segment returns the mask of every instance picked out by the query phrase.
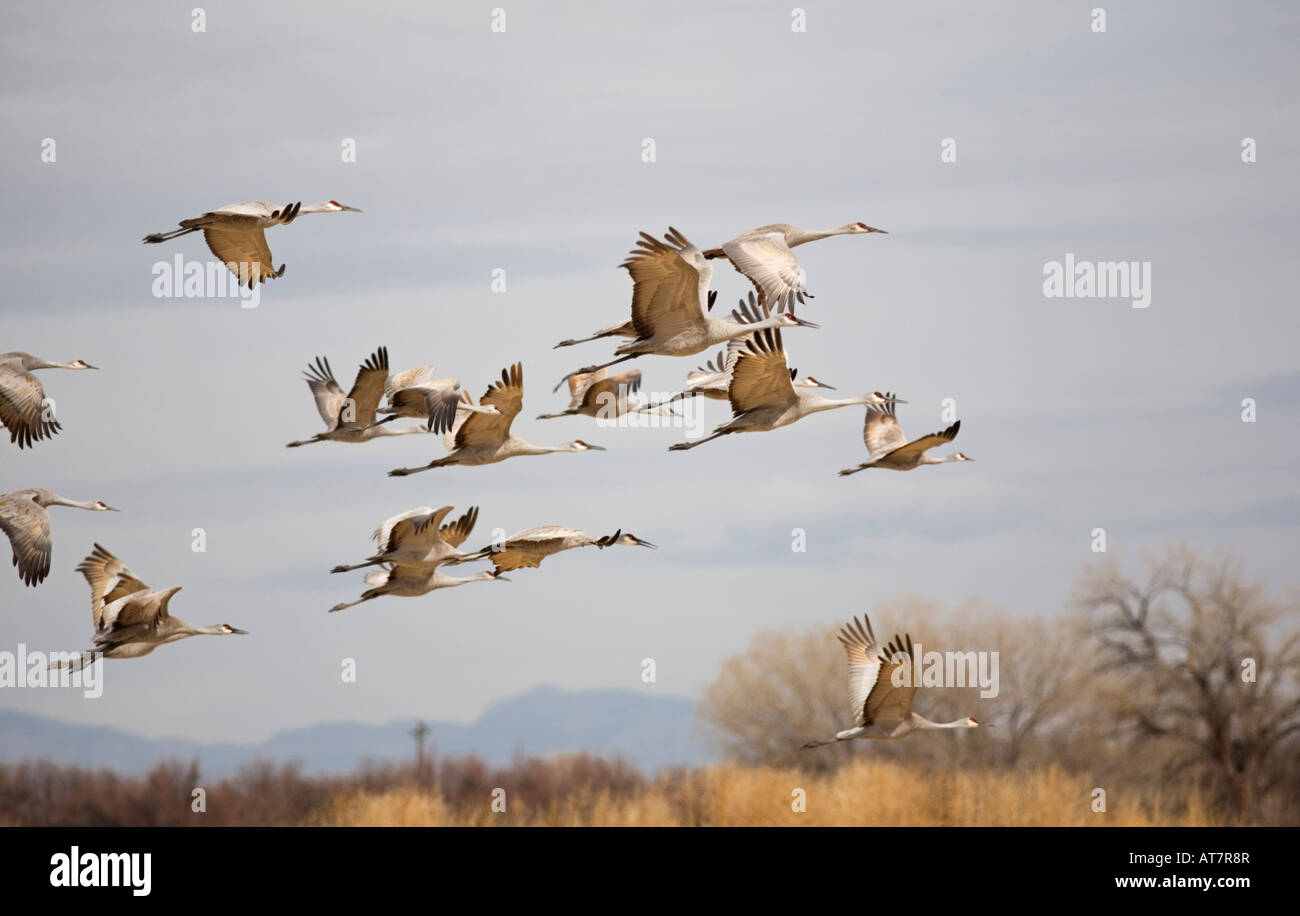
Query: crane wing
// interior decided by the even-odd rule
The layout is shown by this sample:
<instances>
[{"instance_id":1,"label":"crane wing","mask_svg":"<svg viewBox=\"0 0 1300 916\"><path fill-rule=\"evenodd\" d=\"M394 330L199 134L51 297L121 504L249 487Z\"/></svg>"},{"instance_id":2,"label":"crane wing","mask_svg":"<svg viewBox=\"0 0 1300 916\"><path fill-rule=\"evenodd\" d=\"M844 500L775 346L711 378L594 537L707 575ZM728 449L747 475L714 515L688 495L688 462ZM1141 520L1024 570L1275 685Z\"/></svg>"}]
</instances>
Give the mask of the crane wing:
<instances>
[{"instance_id":1,"label":"crane wing","mask_svg":"<svg viewBox=\"0 0 1300 916\"><path fill-rule=\"evenodd\" d=\"M455 447L499 444L508 437L512 421L521 409L523 392L522 367L520 363L516 363L507 369L503 369L501 381L494 381L480 399L480 406L496 408L497 414L469 412L455 435Z\"/></svg>"},{"instance_id":2,"label":"crane wing","mask_svg":"<svg viewBox=\"0 0 1300 916\"><path fill-rule=\"evenodd\" d=\"M262 228L254 226L244 228L210 227L203 229L205 241L211 252L236 275L241 285L245 283L251 288L261 282L278 275Z\"/></svg>"},{"instance_id":3,"label":"crane wing","mask_svg":"<svg viewBox=\"0 0 1300 916\"><path fill-rule=\"evenodd\" d=\"M143 590L126 595L104 606L99 615L99 632L108 635L110 641L115 643L128 642L137 636L155 632L161 623L169 617L168 607L172 594L149 590Z\"/></svg>"},{"instance_id":4,"label":"crane wing","mask_svg":"<svg viewBox=\"0 0 1300 916\"><path fill-rule=\"evenodd\" d=\"M35 376L18 366L0 364L0 425L9 430L11 442L18 442L19 448L29 446L35 441L50 437L60 430L60 425L53 417L46 419L43 387Z\"/></svg>"},{"instance_id":5,"label":"crane wing","mask_svg":"<svg viewBox=\"0 0 1300 916\"><path fill-rule=\"evenodd\" d=\"M426 506L410 510L388 519L374 532L373 536L377 542L379 554L384 554L398 547L411 545L415 540L430 545L437 539L438 527L453 507L449 505L436 510Z\"/></svg>"},{"instance_id":6,"label":"crane wing","mask_svg":"<svg viewBox=\"0 0 1300 916\"><path fill-rule=\"evenodd\" d=\"M344 410L351 418L340 415L340 425L368 427L374 423L377 409L384 392L388 377L388 353L386 347L381 346L362 364L347 398L351 403L351 411Z\"/></svg>"},{"instance_id":7,"label":"crane wing","mask_svg":"<svg viewBox=\"0 0 1300 916\"><path fill-rule=\"evenodd\" d=\"M419 386L433 380L433 374L437 365L430 364L389 375L384 395L391 398L393 393L402 389Z\"/></svg>"},{"instance_id":8,"label":"crane wing","mask_svg":"<svg viewBox=\"0 0 1300 916\"><path fill-rule=\"evenodd\" d=\"M752 282L758 294L760 303L777 302L791 292L801 296L805 291L805 274L797 258L788 246L782 231L745 234L723 244L722 250L738 271Z\"/></svg>"},{"instance_id":9,"label":"crane wing","mask_svg":"<svg viewBox=\"0 0 1300 916\"><path fill-rule=\"evenodd\" d=\"M35 502L33 491L18 491L0 497L0 528L10 540L13 556L13 565L17 567L20 579L27 585L33 586L43 581L49 574L51 562L52 544L47 510Z\"/></svg>"},{"instance_id":10,"label":"crane wing","mask_svg":"<svg viewBox=\"0 0 1300 916\"><path fill-rule=\"evenodd\" d=\"M898 687L893 684L893 677L896 669L911 664L913 648L910 635L901 637L896 634L891 642L878 650L880 667L876 682L865 702L863 725L878 724L895 725L911 716L912 700L918 685L911 684L912 678L907 678L909 686Z\"/></svg>"},{"instance_id":11,"label":"crane wing","mask_svg":"<svg viewBox=\"0 0 1300 916\"><path fill-rule=\"evenodd\" d=\"M92 614L96 631L103 628L102 614L105 607L129 595L142 591L148 591L149 587L125 566L120 560L99 544L95 542L93 552L76 567L76 571L84 576L91 590Z\"/></svg>"},{"instance_id":12,"label":"crane wing","mask_svg":"<svg viewBox=\"0 0 1300 916\"><path fill-rule=\"evenodd\" d=\"M735 349L735 361L732 367L728 394L734 414L738 415L747 411L762 407L789 407L797 401L797 395L792 385L779 329L770 328L755 333L744 339L744 343Z\"/></svg>"},{"instance_id":13,"label":"crane wing","mask_svg":"<svg viewBox=\"0 0 1300 916\"><path fill-rule=\"evenodd\" d=\"M607 403L617 404L626 400L631 393L639 391L641 386L642 372L638 370L631 370L617 375L603 377L587 385L583 390L579 406L587 405L600 407Z\"/></svg>"},{"instance_id":14,"label":"crane wing","mask_svg":"<svg viewBox=\"0 0 1300 916\"><path fill-rule=\"evenodd\" d=\"M317 356L314 364L310 363L304 377L312 392L319 413L328 430L335 430L345 395L333 374L327 358Z\"/></svg>"},{"instance_id":15,"label":"crane wing","mask_svg":"<svg viewBox=\"0 0 1300 916\"><path fill-rule=\"evenodd\" d=\"M699 328L705 324L709 287L713 268L702 252L671 226L663 242L642 231L640 239L621 266L627 269L633 280L632 321L639 339L668 338L688 330Z\"/></svg>"},{"instance_id":16,"label":"crane wing","mask_svg":"<svg viewBox=\"0 0 1300 916\"><path fill-rule=\"evenodd\" d=\"M879 459L906 444L906 437L897 421L895 414L895 404L891 402L883 405L869 405L866 410L863 435L866 448L873 459Z\"/></svg>"},{"instance_id":17,"label":"crane wing","mask_svg":"<svg viewBox=\"0 0 1300 916\"><path fill-rule=\"evenodd\" d=\"M896 455L909 457L918 457L928 450L952 441L958 434L961 420L959 420L945 430L924 436L903 445L895 450Z\"/></svg>"},{"instance_id":18,"label":"crane wing","mask_svg":"<svg viewBox=\"0 0 1300 916\"><path fill-rule=\"evenodd\" d=\"M844 647L848 658L850 671L850 697L854 712L855 726L866 727L874 724L900 721L910 715L911 702L916 686L894 687L892 681L893 671L901 665L910 663L912 639L896 637L887 647L877 643L868 618L865 614L860 621L856 618L843 628L838 638Z\"/></svg>"},{"instance_id":19,"label":"crane wing","mask_svg":"<svg viewBox=\"0 0 1300 916\"><path fill-rule=\"evenodd\" d=\"M458 547L465 542L475 526L479 511L478 507L473 506L456 521L442 526L440 532L441 539L453 547Z\"/></svg>"}]
</instances>

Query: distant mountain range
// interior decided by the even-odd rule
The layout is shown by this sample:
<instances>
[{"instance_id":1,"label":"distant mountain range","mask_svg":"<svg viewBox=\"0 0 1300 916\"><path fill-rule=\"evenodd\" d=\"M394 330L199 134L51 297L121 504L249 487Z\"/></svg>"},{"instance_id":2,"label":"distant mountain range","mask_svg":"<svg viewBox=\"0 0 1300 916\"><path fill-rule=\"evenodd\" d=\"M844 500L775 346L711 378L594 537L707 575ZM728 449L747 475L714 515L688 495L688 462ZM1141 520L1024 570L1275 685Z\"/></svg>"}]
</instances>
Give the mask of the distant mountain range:
<instances>
[{"instance_id":1,"label":"distant mountain range","mask_svg":"<svg viewBox=\"0 0 1300 916\"><path fill-rule=\"evenodd\" d=\"M683 697L654 697L627 690L568 691L543 685L516 697L491 704L473 724L427 722L431 729L425 743L440 756L476 755L491 765L507 765L516 755L543 756L580 750L607 757L620 755L648 774L672 765L705 765L715 760L712 750L695 732L695 702ZM74 724L11 710L0 710L0 762L11 763L43 759L76 766L112 769L124 774L143 772L162 759L197 760L205 778L224 778L252 760L297 761L306 773L320 774L352 772L366 762L403 762L413 759L412 719L393 720L385 724L323 723L276 733L260 744L206 744L187 740L144 738L115 728Z\"/></svg>"}]
</instances>

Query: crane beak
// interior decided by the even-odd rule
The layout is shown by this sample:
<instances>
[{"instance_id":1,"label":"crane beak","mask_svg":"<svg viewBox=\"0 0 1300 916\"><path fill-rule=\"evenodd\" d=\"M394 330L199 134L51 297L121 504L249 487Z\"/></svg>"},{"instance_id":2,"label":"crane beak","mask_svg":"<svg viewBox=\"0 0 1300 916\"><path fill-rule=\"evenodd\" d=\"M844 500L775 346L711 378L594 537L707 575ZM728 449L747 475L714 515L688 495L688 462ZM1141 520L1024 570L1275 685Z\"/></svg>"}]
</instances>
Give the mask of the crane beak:
<instances>
[{"instance_id":1,"label":"crane beak","mask_svg":"<svg viewBox=\"0 0 1300 916\"><path fill-rule=\"evenodd\" d=\"M829 390L839 390L834 386L817 381L817 385L818 387Z\"/></svg>"},{"instance_id":2,"label":"crane beak","mask_svg":"<svg viewBox=\"0 0 1300 916\"><path fill-rule=\"evenodd\" d=\"M83 368L88 369L98 370L99 367L86 363L85 364L83 360Z\"/></svg>"},{"instance_id":3,"label":"crane beak","mask_svg":"<svg viewBox=\"0 0 1300 916\"><path fill-rule=\"evenodd\" d=\"M359 212L357 213L364 212L358 208L353 207L345 205L340 205L342 211L351 212Z\"/></svg>"},{"instance_id":4,"label":"crane beak","mask_svg":"<svg viewBox=\"0 0 1300 916\"><path fill-rule=\"evenodd\" d=\"M652 549L658 549L657 545L647 541L643 540L638 540L636 545Z\"/></svg>"},{"instance_id":5,"label":"crane beak","mask_svg":"<svg viewBox=\"0 0 1300 916\"><path fill-rule=\"evenodd\" d=\"M815 329L819 329L821 325L803 319L791 314L791 317L795 320L798 325Z\"/></svg>"},{"instance_id":6,"label":"crane beak","mask_svg":"<svg viewBox=\"0 0 1300 916\"><path fill-rule=\"evenodd\" d=\"M109 506L105 506L104 511L120 512L122 510Z\"/></svg>"},{"instance_id":7,"label":"crane beak","mask_svg":"<svg viewBox=\"0 0 1300 916\"><path fill-rule=\"evenodd\" d=\"M236 634L241 635L248 635L248 631L243 630L238 628L231 627L231 636Z\"/></svg>"}]
</instances>

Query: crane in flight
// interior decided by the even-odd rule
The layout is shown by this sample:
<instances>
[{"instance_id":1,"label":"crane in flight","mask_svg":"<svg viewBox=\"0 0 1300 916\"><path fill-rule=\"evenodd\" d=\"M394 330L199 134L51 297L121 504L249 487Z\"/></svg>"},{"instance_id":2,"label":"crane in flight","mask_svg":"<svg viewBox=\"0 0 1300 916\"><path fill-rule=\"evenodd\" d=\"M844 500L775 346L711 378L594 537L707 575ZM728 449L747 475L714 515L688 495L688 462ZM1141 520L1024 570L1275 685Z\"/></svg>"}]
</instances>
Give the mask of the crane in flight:
<instances>
[{"instance_id":1,"label":"crane in flight","mask_svg":"<svg viewBox=\"0 0 1300 916\"><path fill-rule=\"evenodd\" d=\"M206 212L197 217L180 221L178 230L147 235L142 241L147 244L155 244L194 232L202 231L209 250L238 278L240 285L247 284L250 288L265 280L283 276L286 266L274 267L272 255L265 238L264 230L270 227L289 224L299 216L317 213L362 212L356 208L331 200L303 206L301 202L279 205L263 201L246 201Z\"/></svg>"},{"instance_id":2,"label":"crane in flight","mask_svg":"<svg viewBox=\"0 0 1300 916\"><path fill-rule=\"evenodd\" d=\"M494 413L470 410L475 407L467 391L462 393L465 410L459 411L453 429L443 437L451 452L444 457L436 459L421 467L393 469L388 476L405 476L429 469L455 465L474 466L496 463L512 457L567 452L604 451L603 447L577 440L554 446L537 446L511 433L511 424L521 410L523 394L522 364L516 363L502 371L501 379L492 383L481 399L479 406L496 408Z\"/></svg>"},{"instance_id":3,"label":"crane in flight","mask_svg":"<svg viewBox=\"0 0 1300 916\"><path fill-rule=\"evenodd\" d=\"M727 400L737 348L729 341L728 348L720 351L716 357L694 371L688 373L686 383L682 390L663 401L641 407L643 411L669 405L684 398L699 396L716 400ZM747 302L743 298L732 314L745 321L753 322L764 316L767 310L759 305L755 292L750 291ZM826 384L811 376L799 379L797 368L790 370L791 384L796 388L817 388L835 390L834 386Z\"/></svg>"},{"instance_id":4,"label":"crane in flight","mask_svg":"<svg viewBox=\"0 0 1300 916\"><path fill-rule=\"evenodd\" d=\"M556 344L554 348L556 349L613 336L629 338L636 338L638 334L633 320L629 319L620 323L611 325L596 332L588 337L577 339L567 339ZM717 290L710 290L708 294L707 309L712 310L718 294Z\"/></svg>"},{"instance_id":5,"label":"crane in flight","mask_svg":"<svg viewBox=\"0 0 1300 916\"><path fill-rule=\"evenodd\" d=\"M642 374L640 370L632 370L612 376L608 375L608 370L602 369L593 373L573 375L568 379L570 390L570 405L560 413L538 415L537 420L579 415L602 419L613 419L631 412L637 412L650 409L646 397L640 394Z\"/></svg>"},{"instance_id":6,"label":"crane in flight","mask_svg":"<svg viewBox=\"0 0 1300 916\"><path fill-rule=\"evenodd\" d=\"M807 295L805 272L791 249L800 245L833 236L875 233L888 234L883 230L871 227L860 221L829 230L812 231L782 223L766 225L742 234L724 243L720 247L706 250L703 254L706 259L725 258L755 286L760 302L764 304L779 301L792 294L802 303Z\"/></svg>"},{"instance_id":7,"label":"crane in flight","mask_svg":"<svg viewBox=\"0 0 1300 916\"><path fill-rule=\"evenodd\" d=\"M381 346L361 365L351 390L345 395L335 378L327 359L318 356L314 364L310 363L304 377L314 397L318 411L328 430L318 433L309 439L290 442L285 447L293 448L316 442L330 441L350 443L368 442L376 438L426 432L425 427L415 426L394 431L375 423L376 413L387 383L389 365L387 348Z\"/></svg>"},{"instance_id":8,"label":"crane in flight","mask_svg":"<svg viewBox=\"0 0 1300 916\"><path fill-rule=\"evenodd\" d=\"M431 568L444 564L456 564L474 558L458 549L474 528L479 514L478 506L472 507L456 521L442 524L453 507L448 505L435 510L426 506L413 509L387 519L371 534L378 544L376 553L362 563L334 566L331 573L341 573L373 565L396 564L427 566Z\"/></svg>"},{"instance_id":9,"label":"crane in flight","mask_svg":"<svg viewBox=\"0 0 1300 916\"><path fill-rule=\"evenodd\" d=\"M47 412L48 403L41 382L32 374L34 370L51 369L85 370L99 368L79 359L69 362L51 362L24 352L0 353L0 426L9 430L11 443L17 442L20 450L44 438L51 438L62 428L51 412Z\"/></svg>"},{"instance_id":10,"label":"crane in flight","mask_svg":"<svg viewBox=\"0 0 1300 916\"><path fill-rule=\"evenodd\" d=\"M671 226L663 242L644 232L623 264L633 279L632 322L637 336L615 349L616 358L604 364L586 367L569 373L555 387L555 391L572 375L585 374L645 355L690 356L760 329L801 326L817 328L815 324L796 317L793 312L793 297L781 301L787 311L776 310L753 322L742 321L734 312L731 318L712 318L708 313L709 286L713 269L701 251Z\"/></svg>"},{"instance_id":11,"label":"crane in flight","mask_svg":"<svg viewBox=\"0 0 1300 916\"><path fill-rule=\"evenodd\" d=\"M813 413L854 405L891 403L895 398L876 393L841 399L830 399L795 386L787 362L779 329L766 329L734 345L728 394L734 418L715 429L711 435L693 442L675 443L668 450L687 450L728 434L768 431L789 425Z\"/></svg>"},{"instance_id":12,"label":"crane in flight","mask_svg":"<svg viewBox=\"0 0 1300 916\"><path fill-rule=\"evenodd\" d=\"M458 410L468 410L495 413L495 408L468 407L461 398L462 389L459 378L434 378L435 365L431 364L394 374L388 378L385 388L386 405L378 409L378 413L387 415L374 425L385 424L403 417L425 419L428 431L443 434L453 427Z\"/></svg>"},{"instance_id":13,"label":"crane in flight","mask_svg":"<svg viewBox=\"0 0 1300 916\"><path fill-rule=\"evenodd\" d=\"M909 442L896 419L893 402L880 406L867 406L863 435L864 441L872 460L840 471L838 476L847 476L869 468L878 468L905 471L924 465L975 460L958 451L943 458L935 458L927 454L928 450L954 440L960 429L960 419L940 432L930 434Z\"/></svg>"},{"instance_id":14,"label":"crane in flight","mask_svg":"<svg viewBox=\"0 0 1300 916\"><path fill-rule=\"evenodd\" d=\"M78 670L86 665L94 653L107 658L137 658L148 654L161 645L196 635L246 635L246 631L224 624L196 628L169 613L169 603L181 587L154 590L144 583L107 549L96 543L92 552L75 569L85 577L90 588L94 629L92 648L70 664L52 664L51 667L71 667Z\"/></svg>"},{"instance_id":15,"label":"crane in flight","mask_svg":"<svg viewBox=\"0 0 1300 916\"><path fill-rule=\"evenodd\" d=\"M73 507L90 511L119 511L100 501L77 501L65 499L45 489L29 488L14 491L0 495L0 529L8 538L12 547L13 563L18 569L19 577L26 585L34 587L48 578L51 566L52 544L48 507L55 506Z\"/></svg>"},{"instance_id":16,"label":"crane in flight","mask_svg":"<svg viewBox=\"0 0 1300 916\"><path fill-rule=\"evenodd\" d=\"M917 730L974 728L982 726L974 717L968 717L944 723L933 722L910 710L917 687L908 676L904 686L895 686L893 676L896 668L912 664L913 644L910 636L895 636L887 646L877 642L866 614L860 622L857 618L844 626L837 638L845 648L849 664L850 697L854 716L854 727L837 733L834 738L806 742L805 749L861 738L891 740L903 738Z\"/></svg>"},{"instance_id":17,"label":"crane in flight","mask_svg":"<svg viewBox=\"0 0 1300 916\"><path fill-rule=\"evenodd\" d=\"M542 526L524 530L511 535L502 543L490 545L471 555L469 559L490 559L498 573L521 568L537 568L545 558L566 550L594 545L600 549L615 545L644 547L657 550L656 545L639 538L630 532L624 533L620 529L607 536L596 536L584 531L558 526Z\"/></svg>"},{"instance_id":18,"label":"crane in flight","mask_svg":"<svg viewBox=\"0 0 1300 916\"><path fill-rule=\"evenodd\" d=\"M396 563L387 568L367 574L363 580L370 586L356 601L341 603L330 608L330 612L337 612L385 595L408 597L418 597L440 589L455 587L478 581L511 581L493 569L462 578L449 576L436 567L419 564Z\"/></svg>"}]
</instances>

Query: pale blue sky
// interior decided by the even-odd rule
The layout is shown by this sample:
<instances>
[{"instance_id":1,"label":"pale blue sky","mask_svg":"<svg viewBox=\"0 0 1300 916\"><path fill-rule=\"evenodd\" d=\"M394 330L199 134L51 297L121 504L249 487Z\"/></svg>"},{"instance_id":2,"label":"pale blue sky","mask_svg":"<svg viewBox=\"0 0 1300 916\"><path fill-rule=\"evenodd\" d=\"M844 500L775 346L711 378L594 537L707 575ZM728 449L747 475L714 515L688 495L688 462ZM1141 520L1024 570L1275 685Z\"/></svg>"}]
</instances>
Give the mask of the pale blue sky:
<instances>
[{"instance_id":1,"label":"pale blue sky","mask_svg":"<svg viewBox=\"0 0 1300 916\"><path fill-rule=\"evenodd\" d=\"M33 485L122 507L120 516L54 510L54 573L35 591L0 571L0 647L80 648L90 636L87 589L73 567L99 540L154 586L183 585L172 611L193 623L231 622L252 636L188 641L140 661L108 664L105 696L87 702L76 692L0 691L0 706L160 735L239 741L319 720L470 719L488 702L541 683L696 694L759 629L828 625L908 591L948 602L973 594L1025 614L1058 614L1097 526L1131 560L1174 539L1235 549L1278 590L1295 584L1300 396L1294 275L1300 133L1294 104L1300 12L1287 3L1155 3L1111 8L1105 35L1091 32L1087 4L807 4L808 33L792 34L788 5L671 3L592 9L586 4L507 3L507 33L489 32L490 3L405 6L207 3L207 33L190 32L189 4L48 4L11 10L0 43L0 261L7 276L0 347L103 366L99 373L44 373L65 432L27 452L0 446L0 492ZM563 405L549 388L567 370L606 357L609 346L550 347L625 317L631 283L616 267L638 234L674 225L703 247L769 221L825 228L861 219L890 235L832 239L800 249L821 330L786 334L791 363L848 393L892 389L908 400L899 417L912 435L941 428L940 401L955 397L970 465L835 477L863 457L860 409L824 414L772 434L731 437L681 455L666 452L676 432L597 429L589 419L532 420ZM516 432L541 443L583 437L610 449L388 479L385 471L442 453L431 438L283 449L320 425L300 371L315 354L327 355L342 381L381 343L398 369L433 361L477 395L505 364L523 360L527 390ZM379 520L416 505L482 506L473 542L537 524L634 531L663 549L574 552L513 580L324 613L361 590L360 574L329 576L331 565L363 558ZM207 255L197 236L146 248L139 239L212 207L245 199L332 200L366 212L304 219L267 237L287 271L250 311L226 301L156 300L149 294L155 260ZM1042 297L1042 265L1069 252L1081 259L1151 261L1153 304ZM641 360L648 389L673 390L701 357ZM748 284L720 263L714 285L729 308ZM342 657L358 659L359 684L340 684ZM640 659L657 659L658 684L641 686ZM1240 423L1241 398L1258 398L1258 423ZM1240 162L1242 137L1258 140L1258 163ZM940 163L942 138L957 139L958 163ZM489 292L494 267L508 270L508 293ZM190 552L192 528L208 531L208 553ZM357 139L357 163L339 161L342 138ZM44 137L57 140L58 163L39 161ZM807 553L790 552L792 528L807 530ZM657 162L641 162L642 138L656 139Z\"/></svg>"}]
</instances>

